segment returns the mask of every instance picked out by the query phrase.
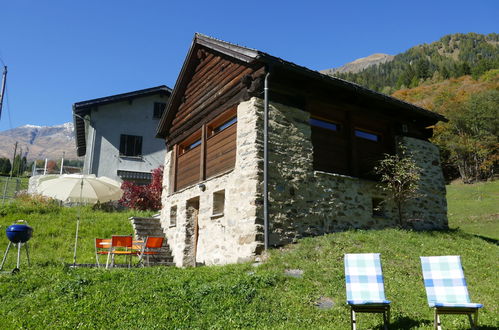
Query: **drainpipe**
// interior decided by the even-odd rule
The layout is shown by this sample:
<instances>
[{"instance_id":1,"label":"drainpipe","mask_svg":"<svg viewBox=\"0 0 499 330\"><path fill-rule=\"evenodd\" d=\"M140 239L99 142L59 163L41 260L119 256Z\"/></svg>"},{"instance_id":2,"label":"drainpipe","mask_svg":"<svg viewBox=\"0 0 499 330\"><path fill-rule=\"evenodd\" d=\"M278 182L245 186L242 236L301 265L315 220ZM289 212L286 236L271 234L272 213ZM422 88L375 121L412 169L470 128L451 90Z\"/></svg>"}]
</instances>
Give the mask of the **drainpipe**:
<instances>
[{"instance_id":1,"label":"drainpipe","mask_svg":"<svg viewBox=\"0 0 499 330\"><path fill-rule=\"evenodd\" d=\"M269 109L268 86L268 78L271 72L267 72L264 82L264 174L264 210L264 249L268 251L269 243L269 231L268 208L268 113Z\"/></svg>"}]
</instances>

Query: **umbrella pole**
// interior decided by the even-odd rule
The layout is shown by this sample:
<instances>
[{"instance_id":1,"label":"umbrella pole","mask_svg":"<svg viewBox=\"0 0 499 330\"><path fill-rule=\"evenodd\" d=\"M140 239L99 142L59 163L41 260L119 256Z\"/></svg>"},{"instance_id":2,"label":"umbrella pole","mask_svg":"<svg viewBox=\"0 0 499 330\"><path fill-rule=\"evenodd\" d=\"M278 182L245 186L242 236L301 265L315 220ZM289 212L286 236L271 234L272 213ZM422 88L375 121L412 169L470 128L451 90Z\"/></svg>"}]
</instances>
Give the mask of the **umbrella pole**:
<instances>
[{"instance_id":1,"label":"umbrella pole","mask_svg":"<svg viewBox=\"0 0 499 330\"><path fill-rule=\"evenodd\" d=\"M83 176L81 180L80 192L80 196L78 208L77 222L75 238L74 252L73 263L73 267L76 267L77 249L78 238L79 228L80 217L81 207L82 193L84 181L83 183Z\"/></svg>"},{"instance_id":2,"label":"umbrella pole","mask_svg":"<svg viewBox=\"0 0 499 330\"><path fill-rule=\"evenodd\" d=\"M78 236L79 228L80 217L78 213L76 229L75 241L74 250L73 265L75 267L76 267L77 249ZM79 210L78 212L80 212Z\"/></svg>"}]
</instances>

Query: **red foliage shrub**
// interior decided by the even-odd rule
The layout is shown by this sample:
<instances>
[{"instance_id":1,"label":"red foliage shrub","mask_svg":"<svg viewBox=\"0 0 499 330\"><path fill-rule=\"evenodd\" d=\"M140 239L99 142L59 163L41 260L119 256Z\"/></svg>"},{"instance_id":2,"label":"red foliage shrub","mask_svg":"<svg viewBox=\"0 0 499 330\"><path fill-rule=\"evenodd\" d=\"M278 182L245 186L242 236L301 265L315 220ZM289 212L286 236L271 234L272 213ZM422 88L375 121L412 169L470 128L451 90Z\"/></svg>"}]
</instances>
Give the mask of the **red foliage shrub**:
<instances>
[{"instance_id":1,"label":"red foliage shrub","mask_svg":"<svg viewBox=\"0 0 499 330\"><path fill-rule=\"evenodd\" d=\"M119 202L123 206L133 209L142 210L152 210L156 211L161 209L161 198L163 174L163 168L162 166L152 171L152 177L150 185L137 185L129 181L124 181L121 187L123 191L123 195Z\"/></svg>"}]
</instances>

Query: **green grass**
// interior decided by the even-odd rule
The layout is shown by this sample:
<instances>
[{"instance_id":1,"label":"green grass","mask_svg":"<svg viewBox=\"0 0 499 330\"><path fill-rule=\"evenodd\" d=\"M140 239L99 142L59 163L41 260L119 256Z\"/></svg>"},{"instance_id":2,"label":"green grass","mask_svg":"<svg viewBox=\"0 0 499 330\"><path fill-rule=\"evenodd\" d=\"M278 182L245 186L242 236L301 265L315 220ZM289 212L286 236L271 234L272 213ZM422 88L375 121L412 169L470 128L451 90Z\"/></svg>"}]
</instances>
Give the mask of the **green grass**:
<instances>
[{"instance_id":1,"label":"green grass","mask_svg":"<svg viewBox=\"0 0 499 330\"><path fill-rule=\"evenodd\" d=\"M497 240L499 240L499 180L493 182L479 183L471 185L467 184L455 184L447 186L448 211L449 225L450 228L459 228L466 232Z\"/></svg>"},{"instance_id":2,"label":"green grass","mask_svg":"<svg viewBox=\"0 0 499 330\"><path fill-rule=\"evenodd\" d=\"M24 258L19 275L0 275L0 312L1 328L134 328L196 328L349 329L349 310L346 304L343 261L343 253L370 252L381 252L387 299L392 301L392 329L431 329L433 313L427 305L425 292L422 280L419 256L454 254L461 255L472 301L485 304L479 315L479 323L485 330L498 328L498 282L499 250L497 244L461 229L437 232L417 232L393 229L374 231L351 231L304 239L297 244L277 250L272 250L266 263L258 267L246 264L190 269L162 268L122 269L71 269L64 266L64 262L71 262L75 221L78 210L26 201L0 208L0 231L19 218L26 219L35 230L32 240L32 266L27 268ZM133 213L114 213L94 212L87 208L81 208L80 262L94 262L92 238L131 233L131 227L127 219ZM380 328L382 318L378 315L360 314L358 318L360 329ZM443 316L443 324L446 329L467 329L465 316ZM333 309L319 310L315 304L323 296L333 301ZM284 276L284 269L300 269L304 271L302 279ZM0 234L0 253L7 244L5 236ZM14 254L9 258L9 267L13 268ZM453 204L449 201L449 212L453 211Z\"/></svg>"},{"instance_id":3,"label":"green grass","mask_svg":"<svg viewBox=\"0 0 499 330\"><path fill-rule=\"evenodd\" d=\"M7 176L0 176L0 206L11 198L13 198L18 191L27 190L29 182L29 178L23 177L13 177L11 178ZM5 202L3 197L5 194Z\"/></svg>"}]
</instances>

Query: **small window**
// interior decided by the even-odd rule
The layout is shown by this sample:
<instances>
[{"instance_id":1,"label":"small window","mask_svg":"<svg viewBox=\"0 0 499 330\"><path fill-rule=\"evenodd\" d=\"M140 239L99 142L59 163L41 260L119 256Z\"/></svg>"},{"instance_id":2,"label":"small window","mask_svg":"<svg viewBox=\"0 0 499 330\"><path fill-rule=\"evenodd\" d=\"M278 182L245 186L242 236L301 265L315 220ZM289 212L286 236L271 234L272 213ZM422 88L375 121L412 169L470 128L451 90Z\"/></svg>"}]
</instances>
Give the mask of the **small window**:
<instances>
[{"instance_id":1,"label":"small window","mask_svg":"<svg viewBox=\"0 0 499 330\"><path fill-rule=\"evenodd\" d=\"M166 107L166 103L162 103L156 102L154 104L153 114L153 118L158 119L160 119L161 118Z\"/></svg>"},{"instance_id":2,"label":"small window","mask_svg":"<svg viewBox=\"0 0 499 330\"><path fill-rule=\"evenodd\" d=\"M180 155L181 155L185 153L190 150L194 149L195 148L201 144L201 133L198 131L189 137L179 144L180 150L179 149Z\"/></svg>"},{"instance_id":3,"label":"small window","mask_svg":"<svg viewBox=\"0 0 499 330\"><path fill-rule=\"evenodd\" d=\"M340 128L338 124L332 122L311 118L309 119L309 124L312 126L314 126L322 128L333 131L339 131L339 127Z\"/></svg>"},{"instance_id":4,"label":"small window","mask_svg":"<svg viewBox=\"0 0 499 330\"><path fill-rule=\"evenodd\" d=\"M215 192L213 195L213 216L220 216L224 214L225 198L225 190L220 190L222 191Z\"/></svg>"},{"instance_id":5,"label":"small window","mask_svg":"<svg viewBox=\"0 0 499 330\"><path fill-rule=\"evenodd\" d=\"M213 129L213 133L215 134L224 130L233 124L237 122L237 117L234 117L230 119L218 126Z\"/></svg>"},{"instance_id":6,"label":"small window","mask_svg":"<svg viewBox=\"0 0 499 330\"><path fill-rule=\"evenodd\" d=\"M373 198L372 201L372 216L375 217L383 217L385 216L384 205L384 200L380 198Z\"/></svg>"},{"instance_id":7,"label":"small window","mask_svg":"<svg viewBox=\"0 0 499 330\"><path fill-rule=\"evenodd\" d=\"M185 152L186 151L190 150L196 147L201 144L201 139L197 140L192 143L185 148Z\"/></svg>"},{"instance_id":8,"label":"small window","mask_svg":"<svg viewBox=\"0 0 499 330\"><path fill-rule=\"evenodd\" d=\"M120 156L139 157L142 155L142 136L127 135L123 134L120 137Z\"/></svg>"},{"instance_id":9,"label":"small window","mask_svg":"<svg viewBox=\"0 0 499 330\"><path fill-rule=\"evenodd\" d=\"M177 206L172 206L170 209L170 227L176 226L177 216Z\"/></svg>"},{"instance_id":10,"label":"small window","mask_svg":"<svg viewBox=\"0 0 499 330\"><path fill-rule=\"evenodd\" d=\"M356 129L355 132L355 136L360 138L376 142L379 142L380 140L380 135L362 130Z\"/></svg>"}]
</instances>

